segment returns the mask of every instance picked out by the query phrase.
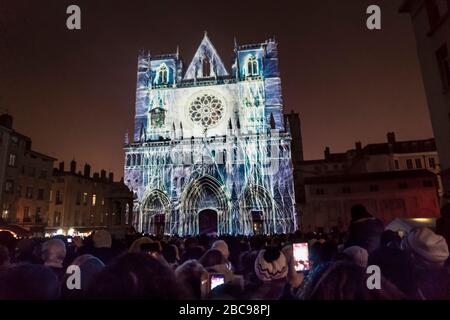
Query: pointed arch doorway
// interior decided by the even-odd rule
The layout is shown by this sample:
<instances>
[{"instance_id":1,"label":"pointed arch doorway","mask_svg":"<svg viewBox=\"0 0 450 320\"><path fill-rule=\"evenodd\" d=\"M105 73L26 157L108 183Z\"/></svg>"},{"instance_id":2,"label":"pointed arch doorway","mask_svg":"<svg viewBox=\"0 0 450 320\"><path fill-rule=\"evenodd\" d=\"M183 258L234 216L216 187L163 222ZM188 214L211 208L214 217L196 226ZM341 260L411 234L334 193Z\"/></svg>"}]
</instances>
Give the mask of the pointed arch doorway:
<instances>
[{"instance_id":1,"label":"pointed arch doorway","mask_svg":"<svg viewBox=\"0 0 450 320\"><path fill-rule=\"evenodd\" d=\"M217 233L218 231L218 214L216 210L210 209L204 209L199 212L199 218L198 216L199 226L199 234L204 234Z\"/></svg>"}]
</instances>

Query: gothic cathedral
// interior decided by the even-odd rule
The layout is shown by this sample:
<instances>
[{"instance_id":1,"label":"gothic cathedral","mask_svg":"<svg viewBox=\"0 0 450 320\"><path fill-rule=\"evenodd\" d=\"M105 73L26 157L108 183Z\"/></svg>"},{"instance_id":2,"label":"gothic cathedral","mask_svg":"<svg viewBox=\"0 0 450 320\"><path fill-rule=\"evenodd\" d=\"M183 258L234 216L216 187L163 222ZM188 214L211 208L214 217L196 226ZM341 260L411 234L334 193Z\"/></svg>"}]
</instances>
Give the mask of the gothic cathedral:
<instances>
[{"instance_id":1,"label":"gothic cathedral","mask_svg":"<svg viewBox=\"0 0 450 320\"><path fill-rule=\"evenodd\" d=\"M263 43L234 46L231 73L226 68L206 33L186 71L179 53L156 56L141 52L138 59L138 70L135 115L135 128L133 142L125 141L125 182L134 193L134 225L138 231L154 234L187 235L208 234L259 234L290 233L296 229L295 201L291 157L291 139L288 124L284 121L277 48L276 42L270 39Z\"/></svg>"}]
</instances>

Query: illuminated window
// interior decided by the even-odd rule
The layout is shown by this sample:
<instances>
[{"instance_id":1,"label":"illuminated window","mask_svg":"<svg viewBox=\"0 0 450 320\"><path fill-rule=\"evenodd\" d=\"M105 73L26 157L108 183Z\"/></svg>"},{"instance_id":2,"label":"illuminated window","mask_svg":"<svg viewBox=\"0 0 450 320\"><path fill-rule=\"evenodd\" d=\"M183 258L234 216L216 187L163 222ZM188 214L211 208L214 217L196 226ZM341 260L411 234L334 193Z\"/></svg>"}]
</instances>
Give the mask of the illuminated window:
<instances>
[{"instance_id":1,"label":"illuminated window","mask_svg":"<svg viewBox=\"0 0 450 320\"><path fill-rule=\"evenodd\" d=\"M167 84L168 82L168 70L167 66L163 63L164 64L161 64L157 71L157 75L156 82L158 84Z\"/></svg>"},{"instance_id":2,"label":"illuminated window","mask_svg":"<svg viewBox=\"0 0 450 320\"><path fill-rule=\"evenodd\" d=\"M16 156L15 154L10 154L9 156L9 160L8 165L11 166L15 166L15 162Z\"/></svg>"},{"instance_id":3,"label":"illuminated window","mask_svg":"<svg viewBox=\"0 0 450 320\"><path fill-rule=\"evenodd\" d=\"M83 192L83 204L86 205L87 205L87 195L89 195L85 192L84 194Z\"/></svg>"},{"instance_id":4,"label":"illuminated window","mask_svg":"<svg viewBox=\"0 0 450 320\"><path fill-rule=\"evenodd\" d=\"M96 204L96 194L93 194L92 199L92 206L95 206Z\"/></svg>"},{"instance_id":5,"label":"illuminated window","mask_svg":"<svg viewBox=\"0 0 450 320\"><path fill-rule=\"evenodd\" d=\"M259 73L258 61L257 60L255 57L256 56L252 56L248 58L247 62L247 66L246 75L249 76L257 76Z\"/></svg>"},{"instance_id":6,"label":"illuminated window","mask_svg":"<svg viewBox=\"0 0 450 320\"><path fill-rule=\"evenodd\" d=\"M55 226L59 226L61 222L61 212L55 212L54 217L53 225Z\"/></svg>"},{"instance_id":7,"label":"illuminated window","mask_svg":"<svg viewBox=\"0 0 450 320\"><path fill-rule=\"evenodd\" d=\"M102 198L101 205L104 206L105 204L105 200L106 199Z\"/></svg>"},{"instance_id":8,"label":"illuminated window","mask_svg":"<svg viewBox=\"0 0 450 320\"><path fill-rule=\"evenodd\" d=\"M24 213L23 222L28 222L30 221L29 210L31 208L27 207L24 207Z\"/></svg>"}]
</instances>

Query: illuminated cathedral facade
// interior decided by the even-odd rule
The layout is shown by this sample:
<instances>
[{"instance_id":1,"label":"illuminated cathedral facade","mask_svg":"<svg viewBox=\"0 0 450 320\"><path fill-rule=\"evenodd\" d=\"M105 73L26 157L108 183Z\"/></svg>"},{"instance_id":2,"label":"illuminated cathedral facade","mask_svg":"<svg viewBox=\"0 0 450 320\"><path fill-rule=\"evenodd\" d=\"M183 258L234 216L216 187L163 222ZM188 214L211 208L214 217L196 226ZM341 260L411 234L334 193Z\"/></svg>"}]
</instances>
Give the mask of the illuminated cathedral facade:
<instances>
[{"instance_id":1,"label":"illuminated cathedral facade","mask_svg":"<svg viewBox=\"0 0 450 320\"><path fill-rule=\"evenodd\" d=\"M268 234L293 232L296 227L295 201L292 168L289 126L284 120L278 59L277 44L271 39L261 43L246 45L237 45L235 41L231 70L227 70L206 33L190 64L185 68L179 53L155 56L141 51L138 60L137 91L136 96L134 137L125 141L125 183L134 193L134 225L138 231L153 234L189 235L204 234Z\"/></svg>"}]
</instances>

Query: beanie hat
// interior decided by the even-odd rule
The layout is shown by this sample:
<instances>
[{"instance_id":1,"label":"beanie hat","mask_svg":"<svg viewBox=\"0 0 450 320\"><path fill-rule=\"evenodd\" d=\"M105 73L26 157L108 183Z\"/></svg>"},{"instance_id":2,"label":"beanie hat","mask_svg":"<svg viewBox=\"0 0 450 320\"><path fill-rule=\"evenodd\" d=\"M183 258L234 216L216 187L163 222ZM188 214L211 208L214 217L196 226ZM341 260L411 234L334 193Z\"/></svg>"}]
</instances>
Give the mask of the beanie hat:
<instances>
[{"instance_id":1,"label":"beanie hat","mask_svg":"<svg viewBox=\"0 0 450 320\"><path fill-rule=\"evenodd\" d=\"M223 240L218 240L214 242L211 248L211 249L215 249L220 251L224 257L228 260L230 254L229 249L227 243Z\"/></svg>"},{"instance_id":2,"label":"beanie hat","mask_svg":"<svg viewBox=\"0 0 450 320\"><path fill-rule=\"evenodd\" d=\"M414 229L404 237L401 243L401 249L412 254L419 261L428 264L442 264L449 258L449 250L446 241L442 236L438 235L428 228L423 227Z\"/></svg>"},{"instance_id":3,"label":"beanie hat","mask_svg":"<svg viewBox=\"0 0 450 320\"><path fill-rule=\"evenodd\" d=\"M343 250L343 253L347 256L356 264L364 268L366 268L368 264L368 251L365 249L361 247L357 246L351 246Z\"/></svg>"},{"instance_id":4,"label":"beanie hat","mask_svg":"<svg viewBox=\"0 0 450 320\"><path fill-rule=\"evenodd\" d=\"M93 239L94 247L97 248L110 248L112 244L112 240L111 235L107 230L98 230L94 232Z\"/></svg>"},{"instance_id":5,"label":"beanie hat","mask_svg":"<svg viewBox=\"0 0 450 320\"><path fill-rule=\"evenodd\" d=\"M261 250L256 258L254 268L256 276L262 281L270 281L283 278L287 276L288 270L287 261L285 255L276 248L268 248L265 250Z\"/></svg>"}]
</instances>

